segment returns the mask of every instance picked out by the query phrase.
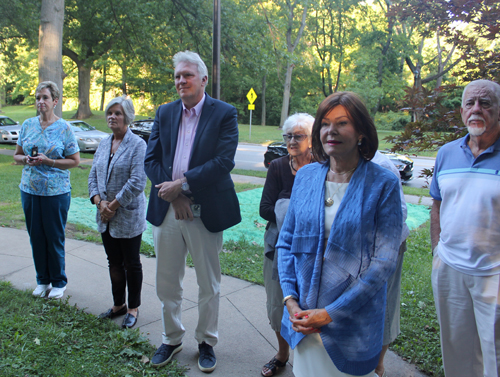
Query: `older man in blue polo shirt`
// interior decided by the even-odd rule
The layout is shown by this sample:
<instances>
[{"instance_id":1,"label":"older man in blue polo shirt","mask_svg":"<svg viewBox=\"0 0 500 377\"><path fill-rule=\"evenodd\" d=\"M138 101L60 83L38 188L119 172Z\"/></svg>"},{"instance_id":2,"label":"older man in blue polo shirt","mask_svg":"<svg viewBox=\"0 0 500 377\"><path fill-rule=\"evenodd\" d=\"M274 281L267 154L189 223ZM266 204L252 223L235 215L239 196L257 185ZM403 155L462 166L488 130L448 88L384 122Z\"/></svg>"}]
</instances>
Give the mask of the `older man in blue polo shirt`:
<instances>
[{"instance_id":1,"label":"older man in blue polo shirt","mask_svg":"<svg viewBox=\"0 0 500 377\"><path fill-rule=\"evenodd\" d=\"M500 286L500 93L500 85L491 81L477 80L467 85L463 93L461 111L462 119L469 132L465 137L443 146L438 153L430 192L434 200L431 213L431 240L434 253L432 283L436 307L441 330L441 342L445 375L449 377L500 376L500 315L499 296Z\"/></svg>"}]
</instances>

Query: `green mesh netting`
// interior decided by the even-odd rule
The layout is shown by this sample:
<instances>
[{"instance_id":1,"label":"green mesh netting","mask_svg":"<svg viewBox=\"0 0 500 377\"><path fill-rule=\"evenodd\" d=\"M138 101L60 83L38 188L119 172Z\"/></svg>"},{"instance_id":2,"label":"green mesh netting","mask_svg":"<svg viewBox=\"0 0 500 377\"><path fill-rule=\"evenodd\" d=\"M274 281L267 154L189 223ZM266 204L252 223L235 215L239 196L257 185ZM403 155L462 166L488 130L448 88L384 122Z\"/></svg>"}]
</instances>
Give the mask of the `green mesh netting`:
<instances>
[{"instance_id":1,"label":"green mesh netting","mask_svg":"<svg viewBox=\"0 0 500 377\"><path fill-rule=\"evenodd\" d=\"M224 242L231 240L238 241L243 237L248 241L257 243L263 246L263 237L265 230L266 221L259 216L259 205L263 188L259 188L238 193L242 218L242 222L235 226L229 229L224 231ZM89 198L72 198L70 210L68 216L68 223L81 224L96 230L97 228L95 220L96 212L96 207L90 203ZM411 230L416 228L429 219L429 214L430 210L427 206L411 204L407 204L408 212L407 224ZM153 245L152 233L150 223L143 235L143 240L149 244Z\"/></svg>"}]
</instances>

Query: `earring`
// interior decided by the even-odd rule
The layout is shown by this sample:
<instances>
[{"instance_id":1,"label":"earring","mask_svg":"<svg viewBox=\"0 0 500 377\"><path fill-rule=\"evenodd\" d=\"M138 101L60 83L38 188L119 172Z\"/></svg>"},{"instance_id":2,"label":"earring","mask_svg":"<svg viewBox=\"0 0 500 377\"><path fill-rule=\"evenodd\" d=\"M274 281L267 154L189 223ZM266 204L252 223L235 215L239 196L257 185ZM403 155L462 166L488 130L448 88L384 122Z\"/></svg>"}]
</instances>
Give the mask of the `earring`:
<instances>
[{"instance_id":1,"label":"earring","mask_svg":"<svg viewBox=\"0 0 500 377\"><path fill-rule=\"evenodd\" d=\"M359 139L357 145L360 146L361 146L362 142L362 139Z\"/></svg>"}]
</instances>

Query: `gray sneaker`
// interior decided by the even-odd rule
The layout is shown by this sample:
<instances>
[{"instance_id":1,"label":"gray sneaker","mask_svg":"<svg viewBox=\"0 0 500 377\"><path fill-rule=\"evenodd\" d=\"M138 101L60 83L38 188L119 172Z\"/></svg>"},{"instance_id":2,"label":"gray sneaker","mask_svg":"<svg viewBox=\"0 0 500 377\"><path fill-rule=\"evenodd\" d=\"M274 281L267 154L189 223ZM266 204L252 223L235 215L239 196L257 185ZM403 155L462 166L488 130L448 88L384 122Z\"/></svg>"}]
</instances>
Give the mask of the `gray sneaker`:
<instances>
[{"instance_id":1,"label":"gray sneaker","mask_svg":"<svg viewBox=\"0 0 500 377\"><path fill-rule=\"evenodd\" d=\"M199 349L199 357L198 364L199 368L202 372L209 373L213 371L216 367L216 359L215 354L213 350L213 347L204 342L198 345Z\"/></svg>"},{"instance_id":2,"label":"gray sneaker","mask_svg":"<svg viewBox=\"0 0 500 377\"><path fill-rule=\"evenodd\" d=\"M174 355L183 349L182 343L176 345L172 345L162 344L157 350L151 360L151 365L155 367L161 367L169 363Z\"/></svg>"}]
</instances>

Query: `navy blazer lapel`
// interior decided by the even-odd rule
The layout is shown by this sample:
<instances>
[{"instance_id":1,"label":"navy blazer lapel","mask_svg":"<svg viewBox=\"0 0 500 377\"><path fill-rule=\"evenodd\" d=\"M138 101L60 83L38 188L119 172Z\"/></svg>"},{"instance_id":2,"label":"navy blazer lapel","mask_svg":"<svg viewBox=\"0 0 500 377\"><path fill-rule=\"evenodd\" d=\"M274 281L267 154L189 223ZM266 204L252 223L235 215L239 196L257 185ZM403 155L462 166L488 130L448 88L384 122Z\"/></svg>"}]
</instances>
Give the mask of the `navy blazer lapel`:
<instances>
[{"instance_id":1,"label":"navy blazer lapel","mask_svg":"<svg viewBox=\"0 0 500 377\"><path fill-rule=\"evenodd\" d=\"M207 126L211 117L215 107L215 103L213 99L207 94L205 94L206 98L203 106L201 115L198 124L195 137L191 151L191 158L198 145L203 134L204 130Z\"/></svg>"},{"instance_id":2,"label":"navy blazer lapel","mask_svg":"<svg viewBox=\"0 0 500 377\"><path fill-rule=\"evenodd\" d=\"M170 139L171 147L170 162L168 166L173 166L179 130L181 121L181 117L183 109L181 100L178 101L173 108L170 121L170 125L165 125L170 128L170 133L166 132L165 135Z\"/></svg>"}]
</instances>

